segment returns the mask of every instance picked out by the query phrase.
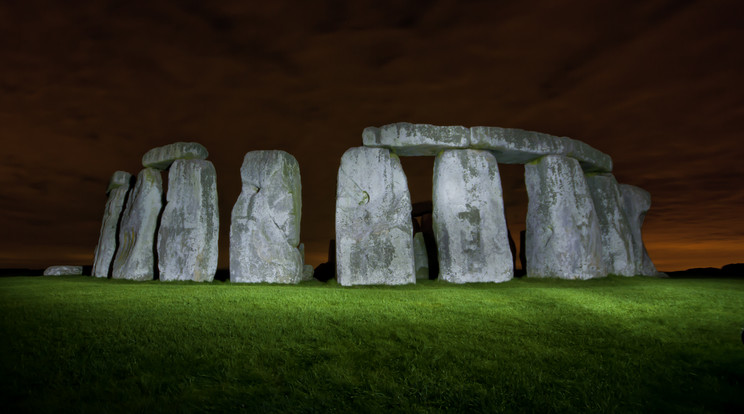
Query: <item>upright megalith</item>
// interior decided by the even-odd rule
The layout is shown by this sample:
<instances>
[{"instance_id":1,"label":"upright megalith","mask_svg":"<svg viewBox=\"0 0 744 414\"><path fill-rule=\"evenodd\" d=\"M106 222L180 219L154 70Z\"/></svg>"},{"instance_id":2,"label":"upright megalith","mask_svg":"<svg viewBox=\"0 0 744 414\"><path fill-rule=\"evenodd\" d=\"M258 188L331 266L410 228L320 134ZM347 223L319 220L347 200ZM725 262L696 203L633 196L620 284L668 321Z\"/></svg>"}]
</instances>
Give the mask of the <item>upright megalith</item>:
<instances>
[{"instance_id":1,"label":"upright megalith","mask_svg":"<svg viewBox=\"0 0 744 414\"><path fill-rule=\"evenodd\" d=\"M467 150L447 150L440 152L435 161L433 183L433 220L438 249L440 279L455 283L482 282L502 282L512 279L513 275L512 257L508 241L500 178L496 159L489 151L465 149Z\"/></svg>"},{"instance_id":2,"label":"upright megalith","mask_svg":"<svg viewBox=\"0 0 744 414\"><path fill-rule=\"evenodd\" d=\"M342 285L371 285L376 284L393 285L415 283L410 196L405 175L398 156L383 148L354 147L346 151L342 157L338 175L335 223L336 227L337 282Z\"/></svg>"},{"instance_id":3,"label":"upright megalith","mask_svg":"<svg viewBox=\"0 0 744 414\"><path fill-rule=\"evenodd\" d=\"M178 142L151 149L143 155L142 160L143 167L153 168L161 170L166 170L174 162L179 159L198 159L202 160L207 158L208 152L205 147L198 143L194 142Z\"/></svg>"},{"instance_id":4,"label":"upright megalith","mask_svg":"<svg viewBox=\"0 0 744 414\"><path fill-rule=\"evenodd\" d=\"M161 281L179 280L212 281L216 272L218 256L218 239L219 221L215 167L210 161L195 159L178 159L173 162L168 171L168 181L167 202L163 211L157 238L158 264Z\"/></svg>"},{"instance_id":5,"label":"upright megalith","mask_svg":"<svg viewBox=\"0 0 744 414\"><path fill-rule=\"evenodd\" d=\"M116 252L118 240L118 231L124 205L131 189L133 176L130 173L122 171L116 171L111 178L106 192L108 196L104 211L98 244L95 249L92 276L106 278L111 276L111 265Z\"/></svg>"},{"instance_id":6,"label":"upright megalith","mask_svg":"<svg viewBox=\"0 0 744 414\"><path fill-rule=\"evenodd\" d=\"M600 225L602 248L602 259L608 273L626 276L632 276L636 274L636 268L633 256L633 247L630 227L626 216L622 208L622 196L617 182L612 174L588 174L586 178Z\"/></svg>"},{"instance_id":7,"label":"upright megalith","mask_svg":"<svg viewBox=\"0 0 744 414\"><path fill-rule=\"evenodd\" d=\"M429 271L428 256L423 232L416 232L413 238L413 247L415 268L416 280L425 280L429 278Z\"/></svg>"},{"instance_id":8,"label":"upright megalith","mask_svg":"<svg viewBox=\"0 0 744 414\"><path fill-rule=\"evenodd\" d=\"M152 168L145 168L138 174L136 183L127 201L120 226L118 247L113 266L112 277L118 279L145 280L153 280L155 272L155 250L154 245L155 235L162 206L162 182L160 171Z\"/></svg>"},{"instance_id":9,"label":"upright megalith","mask_svg":"<svg viewBox=\"0 0 744 414\"><path fill-rule=\"evenodd\" d=\"M624 184L620 184L620 191L622 195L623 206L623 210L628 220L633 248L633 260L635 268L635 274L649 276L654 276L659 274L648 254L642 238L642 227L646 214L650 208L651 204L651 197L649 193L641 188L635 186Z\"/></svg>"},{"instance_id":10,"label":"upright megalith","mask_svg":"<svg viewBox=\"0 0 744 414\"><path fill-rule=\"evenodd\" d=\"M254 151L246 153L241 169L242 191L232 211L230 233L230 282L257 283L261 282L278 283L298 283L303 275L303 259L299 249L301 212L301 185L299 165L293 156L283 151Z\"/></svg>"},{"instance_id":11,"label":"upright megalith","mask_svg":"<svg viewBox=\"0 0 744 414\"><path fill-rule=\"evenodd\" d=\"M584 174L577 160L565 156L555 155L548 155L525 165L525 181L529 199L526 226L526 244L527 276L536 277L554 277L566 279L586 279L605 276L606 271L602 258L600 225Z\"/></svg>"}]
</instances>

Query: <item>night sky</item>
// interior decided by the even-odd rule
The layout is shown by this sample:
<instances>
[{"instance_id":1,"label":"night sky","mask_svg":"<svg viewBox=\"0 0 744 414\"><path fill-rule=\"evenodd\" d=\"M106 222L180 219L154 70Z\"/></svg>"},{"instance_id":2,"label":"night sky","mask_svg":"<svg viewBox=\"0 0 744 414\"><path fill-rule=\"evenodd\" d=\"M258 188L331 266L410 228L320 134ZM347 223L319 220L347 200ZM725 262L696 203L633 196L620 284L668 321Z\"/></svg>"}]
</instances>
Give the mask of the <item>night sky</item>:
<instances>
[{"instance_id":1,"label":"night sky","mask_svg":"<svg viewBox=\"0 0 744 414\"><path fill-rule=\"evenodd\" d=\"M341 156L347 148L360 145L363 128L397 122L521 128L578 139L612 156L617 181L642 187L652 193L652 205L644 226L644 237L650 256L661 271L744 262L744 1L737 1L421 1L238 1L226 2L172 1L98 1L82 2L7 0L0 3L0 132L3 161L0 166L0 267L44 267L55 264L92 264L111 174L117 169L137 174L146 150L176 141L197 141L207 148L217 171L220 211L220 267L227 267L230 211L240 192L239 169L246 151L281 148L295 156L301 168L303 191L302 238L312 265L325 261L328 241L333 238L336 176ZM513 233L523 229L527 202L522 165L500 165L509 227ZM402 158L414 202L431 199L432 158Z\"/></svg>"}]
</instances>

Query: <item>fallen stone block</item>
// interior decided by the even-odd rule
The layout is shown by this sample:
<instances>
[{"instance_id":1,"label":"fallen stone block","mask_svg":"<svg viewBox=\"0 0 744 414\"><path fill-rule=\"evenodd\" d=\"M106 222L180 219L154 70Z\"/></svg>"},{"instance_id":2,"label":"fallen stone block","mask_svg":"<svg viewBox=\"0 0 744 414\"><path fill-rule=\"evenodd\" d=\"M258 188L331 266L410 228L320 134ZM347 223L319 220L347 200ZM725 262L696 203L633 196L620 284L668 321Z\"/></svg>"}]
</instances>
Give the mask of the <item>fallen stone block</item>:
<instances>
[{"instance_id":1,"label":"fallen stone block","mask_svg":"<svg viewBox=\"0 0 744 414\"><path fill-rule=\"evenodd\" d=\"M43 273L44 276L55 276L78 275L82 275L83 271L83 266L73 266L61 265L59 266L51 266L45 269Z\"/></svg>"}]
</instances>

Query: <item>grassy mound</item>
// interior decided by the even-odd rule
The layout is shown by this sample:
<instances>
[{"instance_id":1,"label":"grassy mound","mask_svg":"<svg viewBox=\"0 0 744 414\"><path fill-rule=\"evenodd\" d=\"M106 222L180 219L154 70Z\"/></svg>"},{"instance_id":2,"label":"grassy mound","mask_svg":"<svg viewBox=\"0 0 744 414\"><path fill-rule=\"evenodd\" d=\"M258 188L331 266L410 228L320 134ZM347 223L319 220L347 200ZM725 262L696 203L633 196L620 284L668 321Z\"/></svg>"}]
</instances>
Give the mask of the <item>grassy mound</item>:
<instances>
[{"instance_id":1,"label":"grassy mound","mask_svg":"<svg viewBox=\"0 0 744 414\"><path fill-rule=\"evenodd\" d=\"M744 347L740 338L744 317L744 280L685 280L613 277L591 281L517 280L501 284L454 285L429 281L412 286L347 288L315 282L294 286L135 282L78 277L0 278L0 404L4 412L211 412L237 411L256 412L495 412L649 412L744 411Z\"/></svg>"}]
</instances>

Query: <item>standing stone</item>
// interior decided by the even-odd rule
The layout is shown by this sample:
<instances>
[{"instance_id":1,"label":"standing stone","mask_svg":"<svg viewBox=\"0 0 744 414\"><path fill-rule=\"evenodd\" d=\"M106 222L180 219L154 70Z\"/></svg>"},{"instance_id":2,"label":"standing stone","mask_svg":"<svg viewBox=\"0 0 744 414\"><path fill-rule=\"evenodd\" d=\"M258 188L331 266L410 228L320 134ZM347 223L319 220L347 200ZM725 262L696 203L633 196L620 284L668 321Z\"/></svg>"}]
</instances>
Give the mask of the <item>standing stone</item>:
<instances>
[{"instance_id":1,"label":"standing stone","mask_svg":"<svg viewBox=\"0 0 744 414\"><path fill-rule=\"evenodd\" d=\"M651 204L651 197L649 193L641 188L631 185L621 184L619 187L622 195L623 209L628 220L629 225L632 238L633 250L633 258L635 269L635 274L650 276L654 276L658 275L657 269L649 257L644 243L642 239L642 227L646 214L650 208Z\"/></svg>"},{"instance_id":2,"label":"standing stone","mask_svg":"<svg viewBox=\"0 0 744 414\"><path fill-rule=\"evenodd\" d=\"M98 243L95 250L92 275L96 277L106 278L111 275L111 265L116 252L118 239L118 230L124 205L131 188L132 174L122 171L116 171L111 178L107 191L108 199L106 203Z\"/></svg>"},{"instance_id":3,"label":"standing stone","mask_svg":"<svg viewBox=\"0 0 744 414\"><path fill-rule=\"evenodd\" d=\"M338 175L336 209L336 251L338 283L342 285L371 285L376 284L393 285L415 283L410 197L406 178L398 156L383 148L356 147L346 151L342 157Z\"/></svg>"},{"instance_id":4,"label":"standing stone","mask_svg":"<svg viewBox=\"0 0 744 414\"><path fill-rule=\"evenodd\" d=\"M161 281L183 280L204 281L212 281L216 272L218 257L218 236L219 224L217 190L215 168L210 161L193 159L187 160L180 159L173 162L168 172L168 180L167 203L163 211L157 240L158 262Z\"/></svg>"},{"instance_id":5,"label":"standing stone","mask_svg":"<svg viewBox=\"0 0 744 414\"><path fill-rule=\"evenodd\" d=\"M58 266L51 266L45 269L43 273L44 276L55 276L82 275L83 271L83 266L74 266L60 265Z\"/></svg>"},{"instance_id":6,"label":"standing stone","mask_svg":"<svg viewBox=\"0 0 744 414\"><path fill-rule=\"evenodd\" d=\"M533 277L554 277L566 279L587 279L605 276L606 272L602 259L600 226L583 172L577 160L560 155L548 155L525 165L525 180L529 199L526 226L526 245L527 275Z\"/></svg>"},{"instance_id":7,"label":"standing stone","mask_svg":"<svg viewBox=\"0 0 744 414\"><path fill-rule=\"evenodd\" d=\"M428 258L423 232L417 232L413 238L413 247L416 278L418 280L428 280L429 276L429 271Z\"/></svg>"},{"instance_id":8,"label":"standing stone","mask_svg":"<svg viewBox=\"0 0 744 414\"><path fill-rule=\"evenodd\" d=\"M633 247L631 230L626 216L622 208L622 196L616 180L612 174L589 174L586 178L594 204L600 226L602 245L602 259L608 273L617 275L632 276L636 274L636 269L633 258Z\"/></svg>"},{"instance_id":9,"label":"standing stone","mask_svg":"<svg viewBox=\"0 0 744 414\"><path fill-rule=\"evenodd\" d=\"M155 272L155 234L162 205L162 182L160 171L152 168L145 168L138 174L136 184L129 197L122 217L119 234L119 245L113 265L112 277L116 279L147 280L153 280Z\"/></svg>"},{"instance_id":10,"label":"standing stone","mask_svg":"<svg viewBox=\"0 0 744 414\"><path fill-rule=\"evenodd\" d=\"M301 186L299 165L293 156L283 151L253 151L246 154L241 169L242 191L232 211L230 233L230 282L257 283L261 282L278 283L299 283L303 274L303 260L299 250L301 211Z\"/></svg>"},{"instance_id":11,"label":"standing stone","mask_svg":"<svg viewBox=\"0 0 744 414\"><path fill-rule=\"evenodd\" d=\"M300 243L298 247L301 255L302 261L304 263L303 268L303 272L301 280L304 281L311 281L314 277L314 269L312 265L306 263L304 244Z\"/></svg>"},{"instance_id":12,"label":"standing stone","mask_svg":"<svg viewBox=\"0 0 744 414\"><path fill-rule=\"evenodd\" d=\"M433 189L433 220L438 249L440 279L454 283L485 282L503 282L513 278L512 258L508 240L499 172L496 159L489 151L479 150L445 150L436 157L434 166Z\"/></svg>"}]
</instances>

